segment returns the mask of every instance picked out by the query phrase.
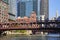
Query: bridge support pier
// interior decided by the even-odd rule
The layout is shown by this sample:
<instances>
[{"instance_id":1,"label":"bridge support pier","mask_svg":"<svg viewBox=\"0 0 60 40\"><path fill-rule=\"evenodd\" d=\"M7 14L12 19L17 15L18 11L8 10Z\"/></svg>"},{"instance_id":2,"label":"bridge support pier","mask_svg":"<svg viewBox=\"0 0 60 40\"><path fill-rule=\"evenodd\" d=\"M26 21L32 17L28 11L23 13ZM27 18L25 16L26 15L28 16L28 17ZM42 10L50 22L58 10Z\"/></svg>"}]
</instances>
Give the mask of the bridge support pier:
<instances>
[{"instance_id":1,"label":"bridge support pier","mask_svg":"<svg viewBox=\"0 0 60 40\"><path fill-rule=\"evenodd\" d=\"M32 34L35 34L36 30L32 30Z\"/></svg>"},{"instance_id":2,"label":"bridge support pier","mask_svg":"<svg viewBox=\"0 0 60 40\"><path fill-rule=\"evenodd\" d=\"M32 34L36 34L36 32L40 32L40 30L32 30Z\"/></svg>"}]
</instances>

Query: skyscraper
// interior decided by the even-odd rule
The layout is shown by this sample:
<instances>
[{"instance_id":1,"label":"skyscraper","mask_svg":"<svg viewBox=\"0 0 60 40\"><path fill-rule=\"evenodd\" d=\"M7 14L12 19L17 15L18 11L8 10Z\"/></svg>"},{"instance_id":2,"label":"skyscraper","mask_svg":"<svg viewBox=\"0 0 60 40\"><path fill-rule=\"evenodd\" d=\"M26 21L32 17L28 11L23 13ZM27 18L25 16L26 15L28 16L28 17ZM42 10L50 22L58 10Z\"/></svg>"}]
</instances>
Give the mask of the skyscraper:
<instances>
[{"instance_id":1,"label":"skyscraper","mask_svg":"<svg viewBox=\"0 0 60 40\"><path fill-rule=\"evenodd\" d=\"M49 16L49 0L41 0L40 3L40 13L41 17L43 14L45 18L43 19L48 20Z\"/></svg>"},{"instance_id":2,"label":"skyscraper","mask_svg":"<svg viewBox=\"0 0 60 40\"><path fill-rule=\"evenodd\" d=\"M9 19L11 20L15 20L16 18L17 10L17 6L16 8L17 4L16 0L10 0L8 1L9 5Z\"/></svg>"},{"instance_id":3,"label":"skyscraper","mask_svg":"<svg viewBox=\"0 0 60 40\"><path fill-rule=\"evenodd\" d=\"M33 0L33 11L36 11L34 12L38 13L38 0ZM37 15L38 15L39 14L37 14Z\"/></svg>"},{"instance_id":4,"label":"skyscraper","mask_svg":"<svg viewBox=\"0 0 60 40\"><path fill-rule=\"evenodd\" d=\"M26 8L25 2L18 2L17 5L18 3L17 8L18 9L17 12L18 13L17 16L24 17L25 15L26 10L25 6Z\"/></svg>"},{"instance_id":5,"label":"skyscraper","mask_svg":"<svg viewBox=\"0 0 60 40\"><path fill-rule=\"evenodd\" d=\"M9 13L8 11L9 16L9 20L15 20L16 19L17 9L17 2L16 1L18 0L1 0L3 1L9 5L8 10L9 8Z\"/></svg>"},{"instance_id":6,"label":"skyscraper","mask_svg":"<svg viewBox=\"0 0 60 40\"><path fill-rule=\"evenodd\" d=\"M28 16L29 17L30 16L32 11L35 11L38 16L38 0L20 0L17 4L17 17L21 16L20 17Z\"/></svg>"},{"instance_id":7,"label":"skyscraper","mask_svg":"<svg viewBox=\"0 0 60 40\"><path fill-rule=\"evenodd\" d=\"M56 10L56 20L58 17L58 10Z\"/></svg>"}]
</instances>

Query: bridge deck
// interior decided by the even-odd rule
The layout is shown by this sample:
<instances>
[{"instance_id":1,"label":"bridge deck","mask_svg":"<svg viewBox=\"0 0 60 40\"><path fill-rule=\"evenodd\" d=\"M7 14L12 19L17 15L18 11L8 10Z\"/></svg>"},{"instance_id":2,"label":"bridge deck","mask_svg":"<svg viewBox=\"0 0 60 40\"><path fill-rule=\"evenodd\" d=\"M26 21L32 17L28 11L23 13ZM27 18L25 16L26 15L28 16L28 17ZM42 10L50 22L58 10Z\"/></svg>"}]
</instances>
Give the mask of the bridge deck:
<instances>
[{"instance_id":1,"label":"bridge deck","mask_svg":"<svg viewBox=\"0 0 60 40\"><path fill-rule=\"evenodd\" d=\"M40 21L42 22L37 21L37 22L25 23L16 22L12 22L8 23L10 22L4 23L0 23L0 30L42 30L45 31L43 30L49 31L53 30L56 31L60 31L60 28L56 27L52 27L49 25L47 24L60 24L60 21L54 20L56 21L49 20L51 21ZM41 24L45 24L49 26L50 27L42 27Z\"/></svg>"}]
</instances>

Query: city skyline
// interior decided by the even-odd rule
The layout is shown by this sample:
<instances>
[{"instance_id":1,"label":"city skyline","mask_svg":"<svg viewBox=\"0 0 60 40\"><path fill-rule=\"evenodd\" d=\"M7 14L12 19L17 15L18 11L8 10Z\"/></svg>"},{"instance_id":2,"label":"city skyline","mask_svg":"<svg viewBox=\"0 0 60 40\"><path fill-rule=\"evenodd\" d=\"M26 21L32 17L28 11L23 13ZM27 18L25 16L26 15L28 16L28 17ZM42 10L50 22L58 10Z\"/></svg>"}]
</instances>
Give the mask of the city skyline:
<instances>
[{"instance_id":1,"label":"city skyline","mask_svg":"<svg viewBox=\"0 0 60 40\"><path fill-rule=\"evenodd\" d=\"M51 19L51 18L56 16L56 11L57 9L59 14L60 12L60 7L59 9L60 5L59 7L60 0L56 1L58 0L49 0L49 19ZM60 14L57 15L60 16ZM39 12L39 11L38 10L38 12Z\"/></svg>"},{"instance_id":2,"label":"city skyline","mask_svg":"<svg viewBox=\"0 0 60 40\"><path fill-rule=\"evenodd\" d=\"M60 11L60 7L59 3L60 5L60 0L56 1L58 0L0 0L0 38L1 36L0 40L16 40L14 39L19 40L51 40L49 39L53 40L57 39L55 40L60 40L60 13L59 15ZM5 39L2 39L3 38Z\"/></svg>"},{"instance_id":3,"label":"city skyline","mask_svg":"<svg viewBox=\"0 0 60 40\"><path fill-rule=\"evenodd\" d=\"M17 16L24 17L24 16L28 16L29 17L31 14L32 11L35 11L38 17L38 10L39 8L38 8L38 4L40 4L40 3L38 3L38 0L21 0L18 2L18 4L17 4ZM39 6L40 7L40 6ZM23 12L22 12L23 11ZM22 13L22 14L21 14Z\"/></svg>"},{"instance_id":4,"label":"city skyline","mask_svg":"<svg viewBox=\"0 0 60 40\"><path fill-rule=\"evenodd\" d=\"M56 16L56 11L57 9L59 14L60 12L60 7L59 9L60 5L59 7L60 0L56 1L58 0L49 0L49 19L51 19L51 18ZM57 15L60 16L60 14Z\"/></svg>"}]
</instances>

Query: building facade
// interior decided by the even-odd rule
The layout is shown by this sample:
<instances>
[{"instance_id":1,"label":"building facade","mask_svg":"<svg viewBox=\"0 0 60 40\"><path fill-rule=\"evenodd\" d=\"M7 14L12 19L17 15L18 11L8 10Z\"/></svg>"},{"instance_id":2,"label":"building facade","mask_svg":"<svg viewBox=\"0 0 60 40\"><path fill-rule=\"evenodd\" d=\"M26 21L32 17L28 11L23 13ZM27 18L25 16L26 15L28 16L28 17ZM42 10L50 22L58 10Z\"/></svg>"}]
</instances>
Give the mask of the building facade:
<instances>
[{"instance_id":1,"label":"building facade","mask_svg":"<svg viewBox=\"0 0 60 40\"><path fill-rule=\"evenodd\" d=\"M8 14L8 4L1 0L0 1L0 22L8 22L9 15Z\"/></svg>"},{"instance_id":2,"label":"building facade","mask_svg":"<svg viewBox=\"0 0 60 40\"><path fill-rule=\"evenodd\" d=\"M20 17L28 16L29 17L30 16L32 11L35 11L37 16L38 16L38 8L39 10L38 5L38 0L20 0L17 4L17 11L18 9L17 13L17 17L21 16ZM40 3L39 2L39 4L40 4ZM24 10L23 11L23 9L24 9Z\"/></svg>"},{"instance_id":3,"label":"building facade","mask_svg":"<svg viewBox=\"0 0 60 40\"><path fill-rule=\"evenodd\" d=\"M17 9L17 4L16 0L10 0L8 1L9 7L9 19L11 20L15 20L16 19Z\"/></svg>"},{"instance_id":4,"label":"building facade","mask_svg":"<svg viewBox=\"0 0 60 40\"><path fill-rule=\"evenodd\" d=\"M3 1L9 5L9 12L8 10L9 14L8 12L9 16L9 20L15 20L16 19L17 9L17 0L1 0Z\"/></svg>"},{"instance_id":5,"label":"building facade","mask_svg":"<svg viewBox=\"0 0 60 40\"><path fill-rule=\"evenodd\" d=\"M30 16L31 17L25 16L23 18L19 17L15 20L18 22L23 23L27 23L36 22L37 21L36 17L36 13L33 11Z\"/></svg>"},{"instance_id":6,"label":"building facade","mask_svg":"<svg viewBox=\"0 0 60 40\"><path fill-rule=\"evenodd\" d=\"M43 15L45 15L45 18L43 19L48 20L49 16L49 0L41 0L40 3L40 13L41 17Z\"/></svg>"},{"instance_id":7,"label":"building facade","mask_svg":"<svg viewBox=\"0 0 60 40\"><path fill-rule=\"evenodd\" d=\"M37 12L36 13L37 16L38 14L38 0L32 0L33 4L33 11Z\"/></svg>"},{"instance_id":8,"label":"building facade","mask_svg":"<svg viewBox=\"0 0 60 40\"><path fill-rule=\"evenodd\" d=\"M25 15L26 10L25 6L26 8L25 2L18 2L17 5L18 3L17 8L17 14L18 12L17 16L19 16L24 17Z\"/></svg>"}]
</instances>

